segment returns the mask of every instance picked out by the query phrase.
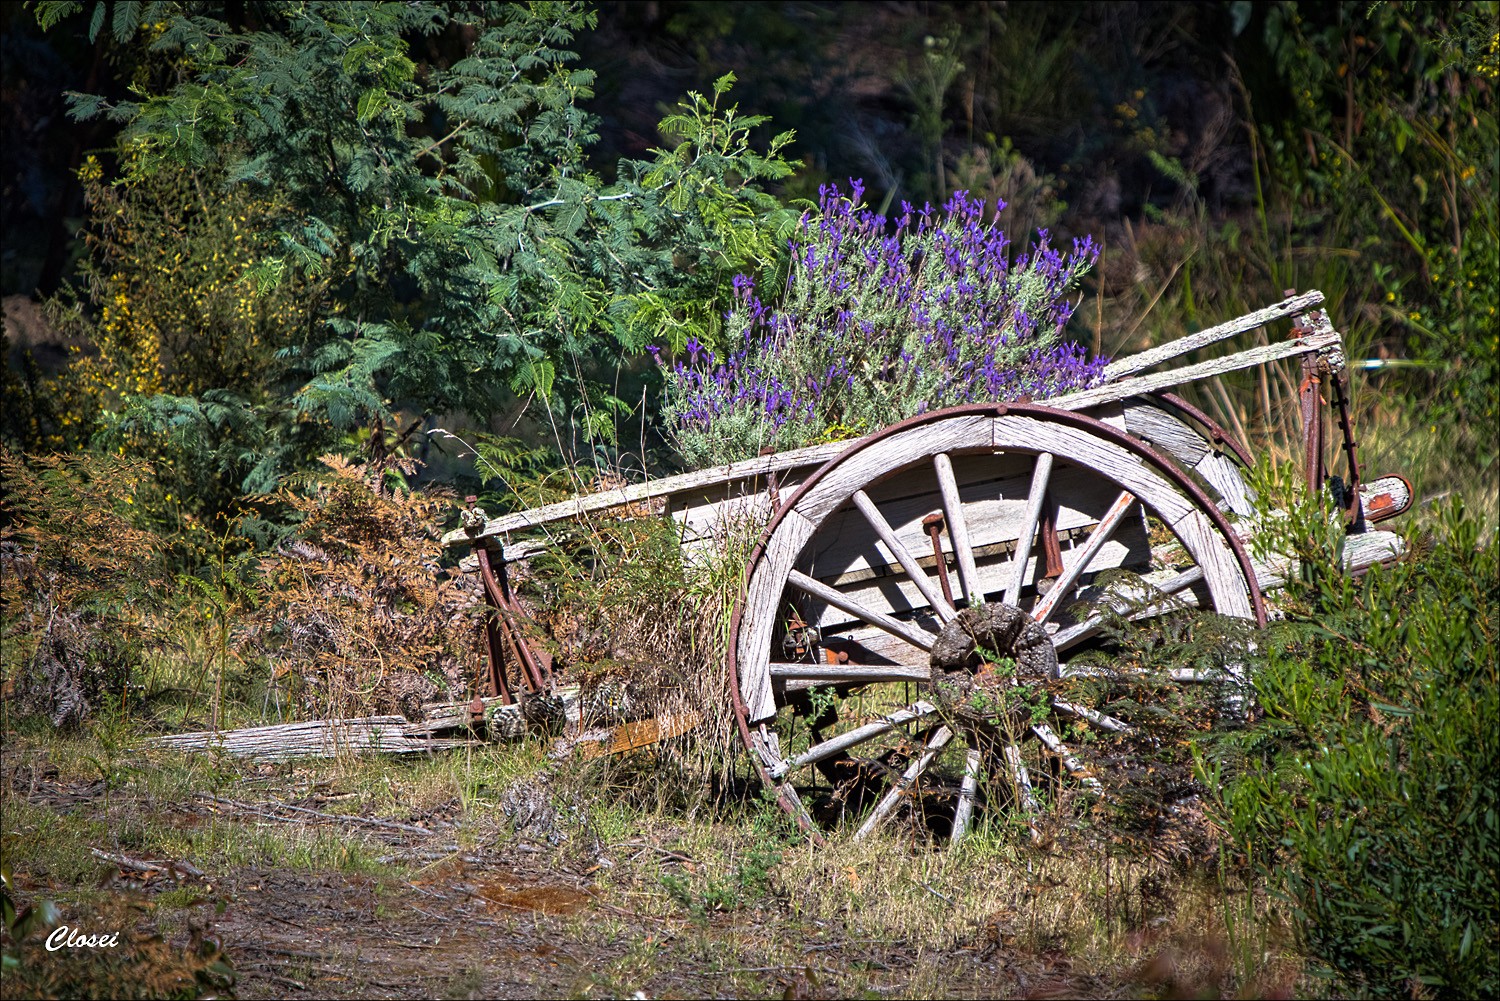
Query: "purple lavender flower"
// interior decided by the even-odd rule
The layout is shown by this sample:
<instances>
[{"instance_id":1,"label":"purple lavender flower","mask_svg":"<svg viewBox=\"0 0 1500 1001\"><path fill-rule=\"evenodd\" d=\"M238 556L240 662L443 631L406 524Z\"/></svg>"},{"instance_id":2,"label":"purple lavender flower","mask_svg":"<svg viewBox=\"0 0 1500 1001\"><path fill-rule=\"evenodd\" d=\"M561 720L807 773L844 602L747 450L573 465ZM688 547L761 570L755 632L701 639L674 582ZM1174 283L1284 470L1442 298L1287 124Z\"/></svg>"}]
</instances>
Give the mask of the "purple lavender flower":
<instances>
[{"instance_id":1,"label":"purple lavender flower","mask_svg":"<svg viewBox=\"0 0 1500 1001\"><path fill-rule=\"evenodd\" d=\"M694 339L686 345L687 359L674 361L668 382L679 439L690 459L717 461L752 454L765 444L784 449L802 444L821 427L872 420L891 421L939 407L1025 395L1038 398L1095 384L1105 364L1061 336L1074 308L1068 290L1097 259L1100 249L1089 236L1072 241L1071 253L1058 250L1042 230L1027 250L1012 259L1007 236L986 219L984 202L958 191L939 209L902 202L900 216L892 223L862 205L863 183L851 178L848 198L834 184L821 187L819 215L803 215L796 238L790 241L791 266L778 302L768 305L757 297L752 279L738 275L733 282L737 306L725 316L728 335L740 344L721 364L710 347ZM722 454L715 422L735 416L734 426L760 438L732 443Z\"/></svg>"}]
</instances>

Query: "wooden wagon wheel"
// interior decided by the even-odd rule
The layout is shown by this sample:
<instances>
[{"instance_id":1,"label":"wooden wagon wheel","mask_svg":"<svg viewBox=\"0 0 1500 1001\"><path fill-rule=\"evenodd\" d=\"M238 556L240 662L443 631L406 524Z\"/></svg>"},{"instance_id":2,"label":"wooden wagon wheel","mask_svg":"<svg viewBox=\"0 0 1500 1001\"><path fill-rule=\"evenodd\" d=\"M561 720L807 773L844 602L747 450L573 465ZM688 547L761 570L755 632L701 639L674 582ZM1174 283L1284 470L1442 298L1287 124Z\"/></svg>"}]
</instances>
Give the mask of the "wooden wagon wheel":
<instances>
[{"instance_id":1,"label":"wooden wagon wheel","mask_svg":"<svg viewBox=\"0 0 1500 1001\"><path fill-rule=\"evenodd\" d=\"M817 836L818 828L796 788L815 772L853 763L855 776L879 778L883 795L862 797L857 837L871 832L902 805L941 758L956 775L946 822L954 841L963 837L975 807L986 799L1036 808L1026 755L1039 752L1084 786L1098 783L1047 717L1006 697L1020 685L1057 678L1059 657L1101 636L1107 616L1096 612L1059 628L1058 620L1080 588L1103 569L1123 567L1146 573L1153 597L1131 614L1147 616L1184 601L1263 624L1264 608L1249 558L1213 500L1179 468L1113 423L1043 406L1012 404L953 408L909 420L862 440L816 471L778 511L750 562L746 590L732 623L727 666L741 737L780 805ZM1106 732L1129 724L1088 706L1051 699L1045 711ZM829 719L830 702L819 687L865 697L868 709L851 721ZM1010 793L986 797L981 787L989 776L1005 777ZM918 686L918 698L897 702L895 682ZM805 722L800 734L785 729L788 720Z\"/></svg>"}]
</instances>

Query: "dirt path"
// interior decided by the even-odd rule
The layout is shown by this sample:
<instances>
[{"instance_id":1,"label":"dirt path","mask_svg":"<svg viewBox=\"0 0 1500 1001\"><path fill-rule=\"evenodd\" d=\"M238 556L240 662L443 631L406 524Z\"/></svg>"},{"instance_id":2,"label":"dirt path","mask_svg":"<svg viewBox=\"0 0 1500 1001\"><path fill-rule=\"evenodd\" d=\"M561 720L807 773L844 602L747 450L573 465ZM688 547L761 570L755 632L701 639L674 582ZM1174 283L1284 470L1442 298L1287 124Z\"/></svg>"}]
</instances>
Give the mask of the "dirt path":
<instances>
[{"instance_id":1,"label":"dirt path","mask_svg":"<svg viewBox=\"0 0 1500 1001\"><path fill-rule=\"evenodd\" d=\"M216 941L235 970L234 995L247 999L723 997L1115 997L1129 986L1075 974L1064 953L1017 952L1001 936L982 934L937 950L856 930L838 920L811 920L772 892L721 907L690 906L665 891L670 866L703 865L639 832L609 848L579 831L529 839L489 811L430 806L395 815L337 814L358 800L335 784L313 777L297 787L243 775L212 795L186 786L163 793L144 781L129 789L60 775L43 762L6 764L1 787L7 862L15 869L18 904L56 898L67 921L82 927L121 919L135 924L133 941L190 955L195 934ZM136 865L101 863L93 850L107 851ZM45 964L57 960L32 945L27 962Z\"/></svg>"},{"instance_id":2,"label":"dirt path","mask_svg":"<svg viewBox=\"0 0 1500 1001\"><path fill-rule=\"evenodd\" d=\"M469 869L443 878L392 886L367 877L248 869L238 871L220 887L234 901L214 924L240 975L238 994L245 999L286 997L289 990L323 998L426 997L530 998L569 995L580 972L557 945L554 918L587 904L590 896L566 883L524 883L500 870ZM485 899L485 893L535 905L497 905Z\"/></svg>"}]
</instances>

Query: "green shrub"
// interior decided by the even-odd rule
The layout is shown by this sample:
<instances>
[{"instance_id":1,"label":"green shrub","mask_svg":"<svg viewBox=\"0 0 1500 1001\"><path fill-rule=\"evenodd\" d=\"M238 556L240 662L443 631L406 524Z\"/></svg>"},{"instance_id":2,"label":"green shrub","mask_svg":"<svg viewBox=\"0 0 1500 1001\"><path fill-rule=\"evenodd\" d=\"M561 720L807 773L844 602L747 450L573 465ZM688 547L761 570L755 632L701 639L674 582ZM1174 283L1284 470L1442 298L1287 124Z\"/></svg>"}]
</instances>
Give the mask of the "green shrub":
<instances>
[{"instance_id":1,"label":"green shrub","mask_svg":"<svg viewBox=\"0 0 1500 1001\"><path fill-rule=\"evenodd\" d=\"M1496 792L1497 754L1497 608L1500 596L1496 541L1479 542L1481 527L1457 506L1442 516L1437 532L1395 567L1373 570L1357 581L1339 573L1309 574L1292 589L1294 613L1265 635L1265 659L1254 679L1263 719L1239 739L1248 756L1225 770L1235 773L1220 789L1220 811L1241 850L1285 892L1310 953L1356 989L1374 996L1491 995L1500 988L1500 895ZM1332 552L1303 551L1304 565L1327 565Z\"/></svg>"}]
</instances>

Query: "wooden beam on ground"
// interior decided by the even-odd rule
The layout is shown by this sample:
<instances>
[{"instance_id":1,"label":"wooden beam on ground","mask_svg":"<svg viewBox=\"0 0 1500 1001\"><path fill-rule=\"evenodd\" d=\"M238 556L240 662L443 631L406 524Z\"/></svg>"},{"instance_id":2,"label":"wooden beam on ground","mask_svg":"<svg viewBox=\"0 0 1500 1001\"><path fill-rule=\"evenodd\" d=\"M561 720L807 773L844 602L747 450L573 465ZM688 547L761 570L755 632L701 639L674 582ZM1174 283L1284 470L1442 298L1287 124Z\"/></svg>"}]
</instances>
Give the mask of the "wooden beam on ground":
<instances>
[{"instance_id":1,"label":"wooden beam on ground","mask_svg":"<svg viewBox=\"0 0 1500 1001\"><path fill-rule=\"evenodd\" d=\"M348 754L407 754L480 746L487 742L516 739L535 729L528 725L523 704L502 705L499 699L480 700L487 741L468 735L475 720L473 702L437 703L424 707L429 718L414 723L398 715L289 723L232 730L190 732L150 738L141 745L143 749L194 752L213 751L233 756L275 761L306 757L325 758ZM579 712L579 692L574 688L564 690L554 697L560 702L564 720L577 723ZM464 736L440 737L435 734L460 731Z\"/></svg>"}]
</instances>

